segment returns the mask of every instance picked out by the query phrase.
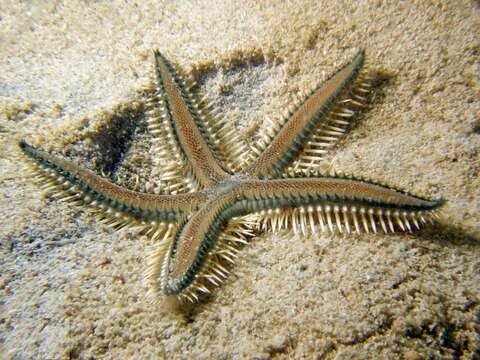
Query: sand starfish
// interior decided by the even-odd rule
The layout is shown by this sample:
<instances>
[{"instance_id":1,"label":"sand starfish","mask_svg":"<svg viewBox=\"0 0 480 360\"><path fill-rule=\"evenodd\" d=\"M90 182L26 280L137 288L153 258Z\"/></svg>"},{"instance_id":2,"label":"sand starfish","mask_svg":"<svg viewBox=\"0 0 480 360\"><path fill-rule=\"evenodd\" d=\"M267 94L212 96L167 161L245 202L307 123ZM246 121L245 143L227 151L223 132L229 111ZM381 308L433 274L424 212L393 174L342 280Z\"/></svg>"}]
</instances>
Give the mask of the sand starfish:
<instances>
[{"instance_id":1,"label":"sand starfish","mask_svg":"<svg viewBox=\"0 0 480 360\"><path fill-rule=\"evenodd\" d=\"M354 58L290 109L288 115L271 122L250 147L246 146L230 123L216 120L203 100L197 99L181 72L159 53L154 51L156 80L152 90L153 94L147 102L149 129L159 144L157 152L163 163L162 194L157 194L128 190L71 162L35 148L22 141L19 146L35 168L36 176L55 197L94 209L101 221L118 229L128 226L139 226L159 244L151 256L147 277L153 294L174 295L183 301L195 302L207 295L227 277L240 249L257 229L268 230L290 229L300 233L335 232L346 233L412 231L433 220L443 199L430 200L369 180L343 175L322 175L317 168L324 155L346 131L354 114L364 107L373 86L373 77L366 68L364 51L360 51Z\"/></svg>"}]
</instances>

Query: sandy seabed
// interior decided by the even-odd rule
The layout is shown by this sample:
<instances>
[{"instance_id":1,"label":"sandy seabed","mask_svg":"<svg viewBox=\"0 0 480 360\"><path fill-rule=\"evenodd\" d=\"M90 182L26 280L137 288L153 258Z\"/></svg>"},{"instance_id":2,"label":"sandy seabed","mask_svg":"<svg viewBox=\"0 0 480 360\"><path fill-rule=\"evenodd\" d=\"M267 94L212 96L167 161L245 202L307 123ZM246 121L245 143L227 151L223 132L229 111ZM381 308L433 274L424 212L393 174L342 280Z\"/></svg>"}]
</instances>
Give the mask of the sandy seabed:
<instances>
[{"instance_id":1,"label":"sandy seabed","mask_svg":"<svg viewBox=\"0 0 480 360\"><path fill-rule=\"evenodd\" d=\"M3 1L0 5L0 170L0 358L8 359L112 358L159 359L480 359L480 35L480 2L466 1L344 1L251 1L75 2ZM127 180L137 173L141 181L151 181L155 174L154 158L143 122L142 88L153 72L151 50L158 48L197 81L200 89L221 110L219 114L235 124L246 140L263 126L267 117L281 116L299 93L310 90L362 47L366 48L369 66L383 73L388 80L376 93L373 106L325 161L339 170L374 178L429 196L442 195L447 201L440 223L415 235L303 236L284 233L260 234L242 251L234 274L210 301L186 312L164 304L152 304L145 298L144 269L151 242L133 231L114 232L97 224L86 211L44 197L18 157L17 141L24 138L50 151L57 151L87 167L101 171L121 155L116 175Z\"/></svg>"}]
</instances>

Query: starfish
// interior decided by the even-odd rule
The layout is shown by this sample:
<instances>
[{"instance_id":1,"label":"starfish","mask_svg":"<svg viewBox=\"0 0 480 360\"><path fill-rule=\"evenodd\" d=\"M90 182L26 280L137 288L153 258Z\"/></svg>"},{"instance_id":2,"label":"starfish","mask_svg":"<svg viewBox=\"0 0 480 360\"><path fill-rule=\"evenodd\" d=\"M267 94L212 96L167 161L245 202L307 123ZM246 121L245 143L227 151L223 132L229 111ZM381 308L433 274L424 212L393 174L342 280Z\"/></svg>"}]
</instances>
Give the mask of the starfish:
<instances>
[{"instance_id":1,"label":"starfish","mask_svg":"<svg viewBox=\"0 0 480 360\"><path fill-rule=\"evenodd\" d=\"M147 274L151 294L174 296L185 302L196 302L206 297L228 277L239 251L258 229L272 231L287 229L302 234L323 232L356 233L381 231L388 233L412 231L433 220L443 203L443 199L427 199L377 182L348 175L321 174L319 165L327 152L346 132L355 114L364 108L374 85L374 77L365 65L365 54L363 50L288 110L288 114L274 121L269 121L268 126L250 146L246 145L229 122L215 118L207 102L196 97L191 90L193 84L158 51L154 51L156 81L150 85L151 95L146 103L148 127L157 144L157 154L162 161L161 194L129 190L67 160L21 142L20 147L32 166L36 177L55 198L93 209L100 221L118 229L126 227L140 227L143 234L151 237L157 245L150 257Z\"/></svg>"}]
</instances>

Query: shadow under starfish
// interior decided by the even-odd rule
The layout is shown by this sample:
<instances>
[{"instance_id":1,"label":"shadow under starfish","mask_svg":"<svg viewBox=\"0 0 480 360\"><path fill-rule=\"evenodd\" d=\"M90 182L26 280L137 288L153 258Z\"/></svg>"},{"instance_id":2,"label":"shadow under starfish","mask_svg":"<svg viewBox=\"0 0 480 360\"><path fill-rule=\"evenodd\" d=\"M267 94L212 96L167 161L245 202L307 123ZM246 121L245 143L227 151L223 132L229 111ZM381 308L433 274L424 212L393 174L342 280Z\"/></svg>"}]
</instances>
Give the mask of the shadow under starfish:
<instances>
[{"instance_id":1,"label":"shadow under starfish","mask_svg":"<svg viewBox=\"0 0 480 360\"><path fill-rule=\"evenodd\" d=\"M364 65L364 51L360 51L354 58L290 109L287 115L275 121L270 121L250 148L245 145L231 124L215 118L205 102L196 98L180 71L155 50L156 84L152 87L153 96L147 101L149 129L157 141L157 153L162 162L161 195L128 190L70 162L35 148L22 141L20 147L25 155L31 159L36 176L54 197L92 208L100 221L118 229L134 226L142 228L142 232L157 241L158 246L150 258L147 278L153 294L173 295L183 301L196 302L221 284L229 273L239 250L258 228L265 230L291 229L295 232L334 232L347 233L412 231L433 220L443 200L430 200L373 181L350 176L322 175L318 169L323 156L347 130L353 116L365 106L374 81Z\"/></svg>"}]
</instances>

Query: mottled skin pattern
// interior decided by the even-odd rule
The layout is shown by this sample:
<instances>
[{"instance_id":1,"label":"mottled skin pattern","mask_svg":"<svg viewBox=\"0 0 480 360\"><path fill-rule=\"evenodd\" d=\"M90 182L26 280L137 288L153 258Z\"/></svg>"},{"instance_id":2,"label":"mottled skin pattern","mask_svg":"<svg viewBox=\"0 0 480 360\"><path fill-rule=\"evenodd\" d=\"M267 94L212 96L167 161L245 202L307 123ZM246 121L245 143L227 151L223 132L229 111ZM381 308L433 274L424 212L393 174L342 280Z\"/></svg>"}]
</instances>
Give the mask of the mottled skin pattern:
<instances>
[{"instance_id":1,"label":"mottled skin pattern","mask_svg":"<svg viewBox=\"0 0 480 360\"><path fill-rule=\"evenodd\" d=\"M164 137L163 154L172 153L175 160L174 167L182 168L181 176L168 176L169 181L183 181L185 176L191 181L192 187L179 193L156 195L126 190L70 162L33 148L24 142L19 145L36 167L36 173L48 189L55 192L58 197L95 208L101 220L117 228L133 225L143 227L145 233L159 240L159 246L152 256L148 277L153 293L161 292L188 301L195 301L221 283L229 272L228 264L233 263L240 246L253 234L251 228L256 223L244 215L256 213L266 229L288 228L305 233L307 229L345 232L410 231L431 220L443 201L426 199L370 181L348 177L320 175L316 168L326 148L330 148L345 131L353 114L365 104L371 85L368 74L363 73L364 52L360 51L354 58L298 104L290 114L274 123L270 133L260 138L252 149L257 155L252 161L236 159L237 154L244 151L236 145L222 148L216 145L239 140L224 126L214 126L204 106L190 92L182 76L159 52L155 52L157 84L154 89L156 93L149 102L152 108L149 114L152 132ZM302 158L303 171L294 162ZM228 147L234 148L230 154L224 153ZM231 169L241 169L235 175Z\"/></svg>"}]
</instances>

